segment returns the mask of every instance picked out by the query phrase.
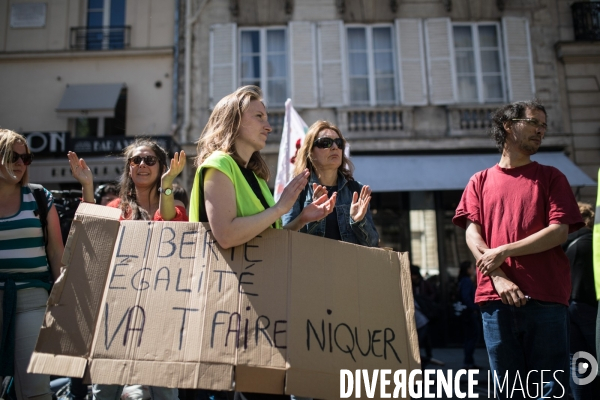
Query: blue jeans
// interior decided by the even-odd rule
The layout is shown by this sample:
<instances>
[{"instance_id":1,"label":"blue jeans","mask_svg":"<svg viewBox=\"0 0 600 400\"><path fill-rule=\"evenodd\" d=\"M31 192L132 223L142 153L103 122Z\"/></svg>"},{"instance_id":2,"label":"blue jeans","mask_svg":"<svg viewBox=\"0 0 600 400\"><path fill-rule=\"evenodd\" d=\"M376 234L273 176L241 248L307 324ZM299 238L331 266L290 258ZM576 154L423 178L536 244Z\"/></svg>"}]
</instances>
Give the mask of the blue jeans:
<instances>
[{"instance_id":1,"label":"blue jeans","mask_svg":"<svg viewBox=\"0 0 600 400\"><path fill-rule=\"evenodd\" d=\"M500 301L493 301L485 303L480 307L483 321L483 330L491 368L491 379L496 391L496 396L500 399L513 398L568 398L569 382L569 336L567 307L560 304L529 300L525 306L517 307L504 304Z\"/></svg>"}]
</instances>

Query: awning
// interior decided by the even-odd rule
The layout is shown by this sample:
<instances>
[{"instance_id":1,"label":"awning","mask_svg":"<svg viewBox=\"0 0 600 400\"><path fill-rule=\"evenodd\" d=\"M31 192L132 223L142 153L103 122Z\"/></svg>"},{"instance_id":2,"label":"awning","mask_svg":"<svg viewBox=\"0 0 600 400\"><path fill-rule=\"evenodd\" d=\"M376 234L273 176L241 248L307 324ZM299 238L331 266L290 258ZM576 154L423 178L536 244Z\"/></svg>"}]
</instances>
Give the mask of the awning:
<instances>
[{"instance_id":1,"label":"awning","mask_svg":"<svg viewBox=\"0 0 600 400\"><path fill-rule=\"evenodd\" d=\"M471 176L477 172L495 165L500 159L500 154L468 154L466 155L428 155L352 156L351 159L356 167L354 177L363 184L368 184L374 192L415 191L456 190L464 190ZM572 187L593 186L598 185L560 151L534 154L531 158L541 164L553 166L565 174Z\"/></svg>"},{"instance_id":2,"label":"awning","mask_svg":"<svg viewBox=\"0 0 600 400\"><path fill-rule=\"evenodd\" d=\"M67 86L56 112L60 117L71 118L86 117L90 118L101 117L106 117L110 118L114 117L115 111L115 107L121 91L125 87L125 83L117 83L113 84L101 84L69 85Z\"/></svg>"}]
</instances>

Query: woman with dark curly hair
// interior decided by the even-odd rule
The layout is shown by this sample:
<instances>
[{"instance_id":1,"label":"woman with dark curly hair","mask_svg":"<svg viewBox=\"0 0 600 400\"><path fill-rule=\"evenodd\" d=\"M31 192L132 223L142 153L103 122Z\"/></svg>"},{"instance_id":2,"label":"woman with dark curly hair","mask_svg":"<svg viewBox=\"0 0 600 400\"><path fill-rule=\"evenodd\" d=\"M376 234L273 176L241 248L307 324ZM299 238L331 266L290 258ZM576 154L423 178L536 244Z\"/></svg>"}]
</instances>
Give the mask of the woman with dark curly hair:
<instances>
[{"instance_id":1,"label":"woman with dark curly hair","mask_svg":"<svg viewBox=\"0 0 600 400\"><path fill-rule=\"evenodd\" d=\"M120 182L119 197L106 205L110 207L119 208L121 212L121 220L184 221L188 220L184 204L174 199L173 192L173 180L180 174L186 163L185 152L175 153L169 164L167 151L150 139L136 139L132 144L125 148L123 152L125 163ZM79 158L75 152L69 152L68 157L73 176L82 184L83 198L84 202L94 203L94 191L93 176L91 171L84 160ZM94 400L112 400L120 397L124 387L120 385L112 385L96 384L93 386ZM178 398L178 390L174 388L169 388L149 386L151 397L156 400L173 400Z\"/></svg>"}]
</instances>

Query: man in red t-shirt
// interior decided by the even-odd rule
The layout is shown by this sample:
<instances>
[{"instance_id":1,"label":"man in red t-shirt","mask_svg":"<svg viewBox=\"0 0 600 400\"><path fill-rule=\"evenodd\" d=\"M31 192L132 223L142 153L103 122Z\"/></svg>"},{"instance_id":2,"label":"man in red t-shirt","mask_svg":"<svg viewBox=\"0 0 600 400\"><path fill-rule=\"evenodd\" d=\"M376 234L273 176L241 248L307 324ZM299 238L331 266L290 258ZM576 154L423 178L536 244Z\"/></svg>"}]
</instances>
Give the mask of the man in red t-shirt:
<instances>
[{"instance_id":1,"label":"man in red t-shirt","mask_svg":"<svg viewBox=\"0 0 600 400\"><path fill-rule=\"evenodd\" d=\"M533 102L518 102L503 106L492 114L492 134L502 155L498 165L475 174L469 181L453 219L455 224L466 229L466 242L477 261L477 287L475 301L481 308L486 343L498 398L515 398L512 396L566 398L569 382L569 344L567 307L571 289L569 263L560 245L567 239L567 235L583 226L577 204L566 177L556 168L539 164L529 158L540 146L547 129L545 108L541 104ZM515 384L523 389L514 391ZM508 385L501 384L507 378Z\"/></svg>"}]
</instances>

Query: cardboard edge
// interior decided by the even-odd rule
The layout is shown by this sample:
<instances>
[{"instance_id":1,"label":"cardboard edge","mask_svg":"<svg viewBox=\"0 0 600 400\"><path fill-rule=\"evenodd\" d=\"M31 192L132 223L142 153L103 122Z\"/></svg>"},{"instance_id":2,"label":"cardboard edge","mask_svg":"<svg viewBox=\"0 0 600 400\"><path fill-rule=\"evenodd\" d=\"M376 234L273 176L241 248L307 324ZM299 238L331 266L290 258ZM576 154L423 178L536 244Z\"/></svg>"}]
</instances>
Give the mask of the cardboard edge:
<instances>
[{"instance_id":1,"label":"cardboard edge","mask_svg":"<svg viewBox=\"0 0 600 400\"><path fill-rule=\"evenodd\" d=\"M243 365L237 365L235 368L235 385L236 391L269 394L283 394L285 387L286 369L281 369L258 367Z\"/></svg>"},{"instance_id":2,"label":"cardboard edge","mask_svg":"<svg viewBox=\"0 0 600 400\"><path fill-rule=\"evenodd\" d=\"M71 356L57 355L45 353L39 353L34 351L30 360L27 370L28 373L55 375L59 375L80 378L84 376L88 360L85 358Z\"/></svg>"},{"instance_id":3,"label":"cardboard edge","mask_svg":"<svg viewBox=\"0 0 600 400\"><path fill-rule=\"evenodd\" d=\"M402 299L406 317L406 322L408 342L408 351L411 356L408 363L410 370L419 369L421 368L421 363L418 340L414 315L414 300L412 288L412 282L409 267L410 263L408 257L408 253L404 252L405 253L395 253L397 256L400 263L400 281L399 283L402 295ZM405 268L401 268L404 264Z\"/></svg>"},{"instance_id":4,"label":"cardboard edge","mask_svg":"<svg viewBox=\"0 0 600 400\"><path fill-rule=\"evenodd\" d=\"M90 361L89 375L92 382L100 384L118 384L122 385L133 384L192 389L198 388L210 390L227 391L233 391L234 366L229 364L186 362L150 361L140 361L117 359L94 359ZM140 371L152 371L150 379L147 374L145 379L136 374Z\"/></svg>"},{"instance_id":5,"label":"cardboard edge","mask_svg":"<svg viewBox=\"0 0 600 400\"><path fill-rule=\"evenodd\" d=\"M54 305L59 304L67 280L67 276L70 269L68 267L71 263L73 255L77 249L78 239L83 226L81 221L74 219L71 225L70 230L61 260L62 263L60 276L55 279L52 289L47 302L47 305Z\"/></svg>"},{"instance_id":6,"label":"cardboard edge","mask_svg":"<svg viewBox=\"0 0 600 400\"><path fill-rule=\"evenodd\" d=\"M97 217L104 219L109 219L119 221L121 214L121 209L117 208L103 206L90 203L81 202L77 208L76 217L77 219L77 215L83 215Z\"/></svg>"}]
</instances>

